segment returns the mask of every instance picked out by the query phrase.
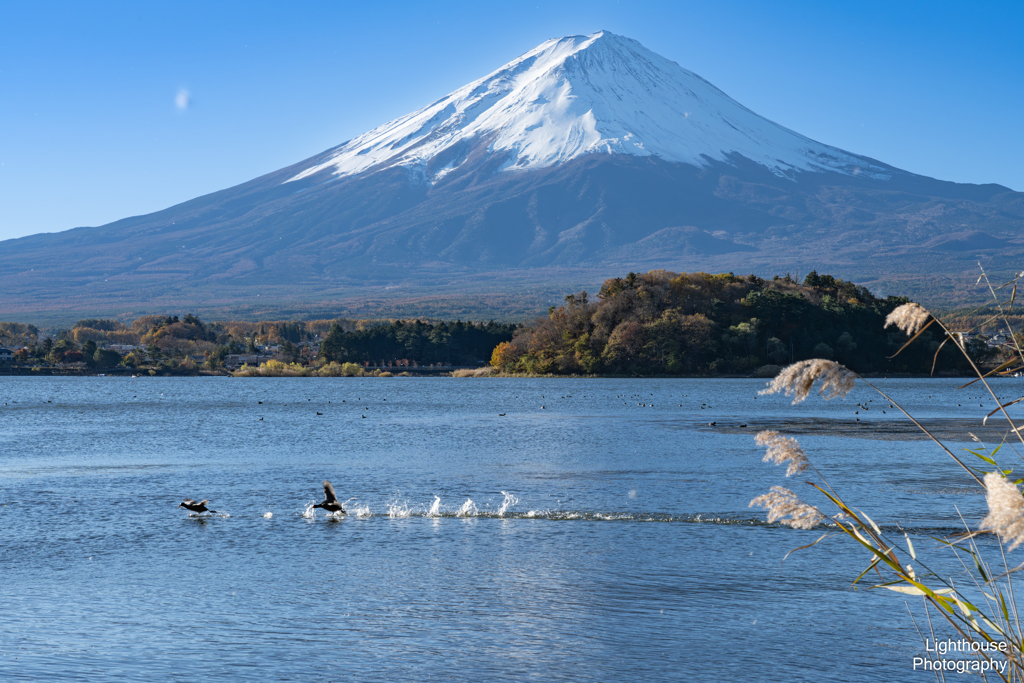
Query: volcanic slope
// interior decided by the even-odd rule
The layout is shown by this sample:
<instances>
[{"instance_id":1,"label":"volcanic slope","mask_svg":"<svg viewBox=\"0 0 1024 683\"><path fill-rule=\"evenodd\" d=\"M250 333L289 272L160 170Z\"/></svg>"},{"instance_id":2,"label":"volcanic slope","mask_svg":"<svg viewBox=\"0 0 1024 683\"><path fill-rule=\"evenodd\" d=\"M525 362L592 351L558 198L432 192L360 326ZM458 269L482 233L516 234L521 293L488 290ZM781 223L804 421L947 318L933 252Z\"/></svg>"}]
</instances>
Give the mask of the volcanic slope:
<instances>
[{"instance_id":1,"label":"volcanic slope","mask_svg":"<svg viewBox=\"0 0 1024 683\"><path fill-rule=\"evenodd\" d=\"M547 41L494 72L413 113L386 124L312 158L241 185L150 214L103 225L0 242L0 315L48 311L134 312L184 306L197 310L359 311L358 302L375 301L380 311L403 308L389 303L419 301L440 315L478 297L493 296L492 313L516 309L515 296L527 296L537 308L556 294L633 270L805 272L813 268L888 291L949 298L949 288L969 279L978 258L995 267L1013 267L1024 251L1024 195L998 185L955 184L920 176L809 139L755 114L697 75L623 37L605 31Z\"/></svg>"}]
</instances>

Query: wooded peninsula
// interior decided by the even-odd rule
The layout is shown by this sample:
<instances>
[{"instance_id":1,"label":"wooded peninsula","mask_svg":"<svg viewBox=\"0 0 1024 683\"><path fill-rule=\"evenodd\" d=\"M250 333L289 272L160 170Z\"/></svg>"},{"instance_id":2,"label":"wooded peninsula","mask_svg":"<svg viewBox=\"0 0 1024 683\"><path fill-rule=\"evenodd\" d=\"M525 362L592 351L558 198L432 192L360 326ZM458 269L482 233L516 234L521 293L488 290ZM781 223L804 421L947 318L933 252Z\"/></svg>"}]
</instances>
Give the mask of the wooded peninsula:
<instances>
[{"instance_id":1,"label":"wooded peninsula","mask_svg":"<svg viewBox=\"0 0 1024 683\"><path fill-rule=\"evenodd\" d=\"M885 316L909 300L902 296L876 297L864 287L812 271L801 284L788 275L768 280L754 276L738 277L732 274L678 273L660 270L607 280L593 301L586 292L566 297L564 305L550 310L548 317L516 330L513 339L496 347L491 364L505 372L540 374L684 375L726 375L773 374L780 365L811 358L833 359L860 373L930 373L934 360L936 372L965 372L970 369L965 359L928 330L897 358L891 358L909 339L895 328L885 329ZM981 362L999 353L984 335L969 335L967 347L975 362Z\"/></svg>"}]
</instances>

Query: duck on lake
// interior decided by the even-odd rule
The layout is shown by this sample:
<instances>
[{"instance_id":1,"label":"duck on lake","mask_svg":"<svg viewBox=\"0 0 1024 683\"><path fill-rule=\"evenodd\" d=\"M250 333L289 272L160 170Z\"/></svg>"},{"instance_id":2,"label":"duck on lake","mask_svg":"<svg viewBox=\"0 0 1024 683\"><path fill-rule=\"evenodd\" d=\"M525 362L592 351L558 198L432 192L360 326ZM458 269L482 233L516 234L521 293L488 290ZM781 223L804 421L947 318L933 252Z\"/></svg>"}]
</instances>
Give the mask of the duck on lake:
<instances>
[{"instance_id":1,"label":"duck on lake","mask_svg":"<svg viewBox=\"0 0 1024 683\"><path fill-rule=\"evenodd\" d=\"M191 512L200 513L206 512L215 513L218 511L210 510L205 505L210 501L206 499L198 502L191 499L186 499L178 505L179 508L184 507Z\"/></svg>"},{"instance_id":2,"label":"duck on lake","mask_svg":"<svg viewBox=\"0 0 1024 683\"><path fill-rule=\"evenodd\" d=\"M323 502L313 505L313 508L320 508L331 513L338 513L347 514L337 497L331 482L324 480L323 485L325 499Z\"/></svg>"}]
</instances>

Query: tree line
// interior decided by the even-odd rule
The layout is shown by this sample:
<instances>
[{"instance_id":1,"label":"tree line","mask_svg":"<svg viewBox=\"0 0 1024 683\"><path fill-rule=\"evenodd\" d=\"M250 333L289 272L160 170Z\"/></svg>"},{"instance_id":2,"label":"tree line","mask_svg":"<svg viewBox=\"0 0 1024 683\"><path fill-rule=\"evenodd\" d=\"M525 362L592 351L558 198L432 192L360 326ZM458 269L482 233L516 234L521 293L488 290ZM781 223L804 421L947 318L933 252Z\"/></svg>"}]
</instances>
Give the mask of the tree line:
<instances>
[{"instance_id":1,"label":"tree line","mask_svg":"<svg viewBox=\"0 0 1024 683\"><path fill-rule=\"evenodd\" d=\"M80 363L100 369L120 364L169 372L220 369L229 354L257 353L288 365L316 368L333 363L341 365L476 365L486 361L507 374L747 375L815 356L836 360L859 372L898 372L925 374L932 371L964 371L966 361L929 328L898 357L889 359L908 340L899 330L883 328L885 316L908 299L896 296L878 298L863 286L812 271L800 282L788 275L771 279L731 274L681 273L659 270L606 280L594 298L585 291L567 296L563 303L528 325L450 321L397 320L231 321L205 322L194 315L146 315L127 324L116 320L83 319L70 329L45 335L32 325L0 322L0 335L18 350L15 359L23 363ZM994 353L979 336L968 344L973 358L982 362Z\"/></svg>"},{"instance_id":2,"label":"tree line","mask_svg":"<svg viewBox=\"0 0 1024 683\"><path fill-rule=\"evenodd\" d=\"M163 372L190 372L221 369L230 354L255 354L287 364L315 368L332 363L366 366L386 364L411 365L449 364L460 365L486 364L496 344L510 340L516 325L456 321L435 323L418 320L364 320L266 321L256 322L234 321L205 322L195 315L148 315L126 324L116 320L85 318L70 328L42 336L36 327L17 323L0 323L0 329L16 348L15 361L22 364L83 365L94 368L144 367Z\"/></svg>"},{"instance_id":3,"label":"tree line","mask_svg":"<svg viewBox=\"0 0 1024 683\"><path fill-rule=\"evenodd\" d=\"M347 332L341 325L332 325L320 348L320 357L327 362L371 364L388 364L397 360L423 365L439 364L446 365L469 365L486 363L498 344L512 339L517 326L513 324L464 322L462 321L433 323L418 321L397 321Z\"/></svg>"}]
</instances>

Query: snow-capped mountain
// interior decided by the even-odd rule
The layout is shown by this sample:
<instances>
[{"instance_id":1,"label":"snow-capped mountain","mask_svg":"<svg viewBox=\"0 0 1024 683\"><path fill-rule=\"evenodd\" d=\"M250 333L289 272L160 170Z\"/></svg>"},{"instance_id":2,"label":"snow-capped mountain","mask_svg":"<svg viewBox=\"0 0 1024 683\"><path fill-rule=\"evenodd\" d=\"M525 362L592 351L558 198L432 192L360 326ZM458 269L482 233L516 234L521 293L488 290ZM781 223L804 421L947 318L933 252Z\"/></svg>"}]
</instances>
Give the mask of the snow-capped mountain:
<instances>
[{"instance_id":1,"label":"snow-capped mountain","mask_svg":"<svg viewBox=\"0 0 1024 683\"><path fill-rule=\"evenodd\" d=\"M734 154L750 159L781 176L798 171L836 171L847 174L866 173L879 178L888 177L888 171L871 161L809 139L752 112L697 75L656 54L631 39L603 31L588 35L549 40L490 74L417 111L376 128L336 148L326 158L288 179L299 180L326 170L339 177L399 166L431 181L440 180L480 152L501 158L497 171L533 170L559 164L589 154L623 154L703 166L712 161L724 161Z\"/></svg>"},{"instance_id":2,"label":"snow-capped mountain","mask_svg":"<svg viewBox=\"0 0 1024 683\"><path fill-rule=\"evenodd\" d=\"M73 310L92 315L130 311L179 312L279 311L282 318L304 309L322 315L463 315L489 296L492 313L520 316L542 311L569 291L594 290L605 278L653 268L768 274L812 269L907 294L944 292L950 282L973 283L977 256L1018 269L1024 254L1024 195L1000 186L954 184L920 176L809 139L753 113L698 76L629 39L601 32L548 41L485 77L424 108L306 160L251 181L154 213L100 226L0 242L0 317Z\"/></svg>"}]
</instances>

